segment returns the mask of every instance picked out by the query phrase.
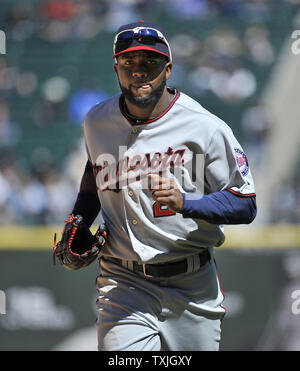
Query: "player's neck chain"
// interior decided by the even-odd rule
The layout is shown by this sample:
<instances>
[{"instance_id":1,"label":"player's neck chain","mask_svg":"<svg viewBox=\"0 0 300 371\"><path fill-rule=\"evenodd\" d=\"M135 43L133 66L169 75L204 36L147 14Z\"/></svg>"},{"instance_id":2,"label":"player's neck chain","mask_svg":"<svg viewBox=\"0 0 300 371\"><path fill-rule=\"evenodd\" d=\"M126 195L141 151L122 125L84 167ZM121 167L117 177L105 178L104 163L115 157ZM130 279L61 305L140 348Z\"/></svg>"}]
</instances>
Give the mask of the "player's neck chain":
<instances>
[{"instance_id":1,"label":"player's neck chain","mask_svg":"<svg viewBox=\"0 0 300 371\"><path fill-rule=\"evenodd\" d=\"M152 117L145 119L138 118L130 114L127 108L125 100L123 96L122 95L121 102L122 108L127 117L128 117L137 125L145 123L154 119L156 118L154 117Z\"/></svg>"},{"instance_id":2,"label":"player's neck chain","mask_svg":"<svg viewBox=\"0 0 300 371\"><path fill-rule=\"evenodd\" d=\"M129 119L132 125L148 124L158 119L163 116L166 112L168 112L175 102L179 97L180 93L177 89L168 87L168 91L172 94L174 94L174 97L167 108L161 115L152 117L145 119L138 118L134 116L129 113L126 104L125 99L123 95L121 95L120 100L120 107L121 111L126 118Z\"/></svg>"}]
</instances>

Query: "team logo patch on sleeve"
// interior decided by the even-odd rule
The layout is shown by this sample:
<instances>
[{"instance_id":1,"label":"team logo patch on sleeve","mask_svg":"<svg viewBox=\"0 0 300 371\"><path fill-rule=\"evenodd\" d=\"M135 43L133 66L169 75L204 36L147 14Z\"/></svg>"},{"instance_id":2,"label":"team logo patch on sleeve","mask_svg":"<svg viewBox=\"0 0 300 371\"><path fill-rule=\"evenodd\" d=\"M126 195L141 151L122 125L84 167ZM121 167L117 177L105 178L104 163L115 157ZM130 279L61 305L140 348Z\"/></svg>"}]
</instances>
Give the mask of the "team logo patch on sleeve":
<instances>
[{"instance_id":1,"label":"team logo patch on sleeve","mask_svg":"<svg viewBox=\"0 0 300 371\"><path fill-rule=\"evenodd\" d=\"M233 149L235 150L237 163L241 172L242 175L245 176L247 175L249 171L249 167L248 160L245 154L241 149L237 148Z\"/></svg>"}]
</instances>

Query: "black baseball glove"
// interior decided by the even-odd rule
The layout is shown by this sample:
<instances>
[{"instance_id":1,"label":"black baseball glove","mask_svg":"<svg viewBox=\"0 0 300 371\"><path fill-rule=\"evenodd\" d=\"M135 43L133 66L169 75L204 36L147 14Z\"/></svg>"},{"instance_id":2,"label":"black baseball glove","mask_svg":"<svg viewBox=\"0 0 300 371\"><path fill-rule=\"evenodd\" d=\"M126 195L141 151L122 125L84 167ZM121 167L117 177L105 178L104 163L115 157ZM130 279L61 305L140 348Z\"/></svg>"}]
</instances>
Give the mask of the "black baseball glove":
<instances>
[{"instance_id":1,"label":"black baseball glove","mask_svg":"<svg viewBox=\"0 0 300 371\"><path fill-rule=\"evenodd\" d=\"M107 235L106 229L104 224L101 224L95 234L95 235L92 234L89 228L84 222L82 216L78 215L74 216L72 213L65 222L66 223L62 233L62 238L56 245L56 233L54 238L53 257L53 262L55 265L55 256L57 257L60 263L69 270L76 270L80 268L85 267L92 263L97 257L102 247L105 243Z\"/></svg>"}]
</instances>

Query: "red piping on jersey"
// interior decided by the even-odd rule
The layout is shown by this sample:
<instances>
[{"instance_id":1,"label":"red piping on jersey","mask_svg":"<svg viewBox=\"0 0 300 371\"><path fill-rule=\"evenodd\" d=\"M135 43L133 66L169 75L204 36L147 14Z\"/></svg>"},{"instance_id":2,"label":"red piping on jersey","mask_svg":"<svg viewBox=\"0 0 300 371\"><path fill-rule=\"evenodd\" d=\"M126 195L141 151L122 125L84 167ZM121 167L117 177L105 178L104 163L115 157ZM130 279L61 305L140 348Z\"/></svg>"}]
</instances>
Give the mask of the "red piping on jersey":
<instances>
[{"instance_id":1,"label":"red piping on jersey","mask_svg":"<svg viewBox=\"0 0 300 371\"><path fill-rule=\"evenodd\" d=\"M226 189L226 190L239 197L252 197L256 196L256 193L244 194L242 194L232 190L233 189L227 188Z\"/></svg>"},{"instance_id":2,"label":"red piping on jersey","mask_svg":"<svg viewBox=\"0 0 300 371\"><path fill-rule=\"evenodd\" d=\"M150 120L146 121L142 121L142 123L138 123L127 115L125 111L124 111L121 103L121 99L122 95L120 98L119 103L120 110L123 115L127 120L133 124L137 125L142 124L148 124L153 122L159 119L167 113L172 107L180 96L180 92L176 89L176 93L175 96L170 104L159 116L155 117Z\"/></svg>"}]
</instances>

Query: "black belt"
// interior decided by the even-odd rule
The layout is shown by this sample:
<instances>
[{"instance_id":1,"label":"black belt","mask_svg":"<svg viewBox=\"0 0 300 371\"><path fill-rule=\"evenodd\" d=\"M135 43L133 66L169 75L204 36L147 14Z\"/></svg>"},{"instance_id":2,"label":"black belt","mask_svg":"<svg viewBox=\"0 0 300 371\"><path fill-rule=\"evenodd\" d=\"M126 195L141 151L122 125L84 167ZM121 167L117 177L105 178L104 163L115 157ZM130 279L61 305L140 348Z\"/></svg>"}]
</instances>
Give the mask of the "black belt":
<instances>
[{"instance_id":1,"label":"black belt","mask_svg":"<svg viewBox=\"0 0 300 371\"><path fill-rule=\"evenodd\" d=\"M133 271L139 271L143 272L146 277L168 277L188 272L188 264L187 259L169 263L162 264L164 263L154 264L138 264L137 262L133 262ZM199 267L204 266L210 259L210 254L207 249L202 252L198 254L200 261ZM109 260L115 261L122 264L122 260L115 258L109 258Z\"/></svg>"}]
</instances>

